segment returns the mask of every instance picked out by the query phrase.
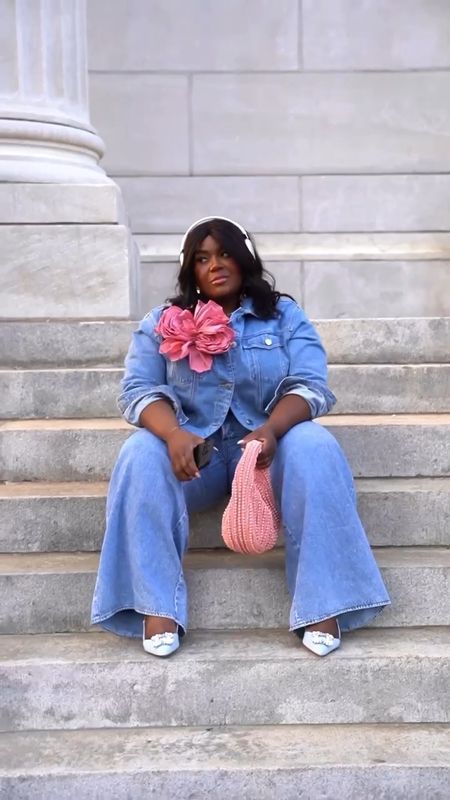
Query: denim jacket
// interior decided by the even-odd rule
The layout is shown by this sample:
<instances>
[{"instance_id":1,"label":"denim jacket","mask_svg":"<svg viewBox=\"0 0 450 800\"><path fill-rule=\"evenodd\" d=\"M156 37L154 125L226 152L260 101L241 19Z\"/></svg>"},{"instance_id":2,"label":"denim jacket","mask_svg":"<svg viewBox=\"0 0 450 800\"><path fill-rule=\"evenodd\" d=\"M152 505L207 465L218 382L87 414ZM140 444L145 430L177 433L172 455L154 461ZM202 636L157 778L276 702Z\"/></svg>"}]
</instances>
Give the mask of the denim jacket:
<instances>
[{"instance_id":1,"label":"denim jacket","mask_svg":"<svg viewBox=\"0 0 450 800\"><path fill-rule=\"evenodd\" d=\"M286 394L293 394L303 397L309 405L312 418L326 414L337 400L327 385L326 356L318 334L301 308L291 299L281 298L277 304L278 317L265 320L256 316L251 299L244 299L241 306L230 315L230 324L235 332L235 341L228 352L214 356L211 370L199 374L191 370L187 358L173 362L158 352L162 338L155 332L155 328L166 306L157 307L144 317L133 337L125 362L125 371L118 400L119 407L125 419L131 424L139 426L139 417L145 407L159 399L166 399L171 403L180 425L203 437L209 436L221 427L230 409L245 429L254 430L265 422L278 401Z\"/></svg>"}]
</instances>

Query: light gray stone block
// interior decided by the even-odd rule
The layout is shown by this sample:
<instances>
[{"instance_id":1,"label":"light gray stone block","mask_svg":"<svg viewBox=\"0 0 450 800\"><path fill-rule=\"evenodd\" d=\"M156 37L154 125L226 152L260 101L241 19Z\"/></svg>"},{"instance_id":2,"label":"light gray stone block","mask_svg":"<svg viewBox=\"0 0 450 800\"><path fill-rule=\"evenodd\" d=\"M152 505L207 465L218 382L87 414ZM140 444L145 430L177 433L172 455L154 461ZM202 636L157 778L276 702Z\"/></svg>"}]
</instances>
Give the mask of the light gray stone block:
<instances>
[{"instance_id":1,"label":"light gray stone block","mask_svg":"<svg viewBox=\"0 0 450 800\"><path fill-rule=\"evenodd\" d=\"M121 187L133 230L138 233L150 233L173 232L182 234L195 220L214 214L231 218L238 222L250 231L299 231L300 216L299 207L299 182L297 177L289 176L262 177L258 176L238 177L191 177L153 177L118 178L118 183Z\"/></svg>"},{"instance_id":2,"label":"light gray stone block","mask_svg":"<svg viewBox=\"0 0 450 800\"><path fill-rule=\"evenodd\" d=\"M285 70L298 68L298 4L292 0L280 0L275 4L269 0L228 0L227 4L217 3L205 4L204 0L170 0L113 0L91 0L88 4L88 33L90 70L118 72L127 70L152 71L217 71ZM108 18L108 36L105 36L105 22Z\"/></svg>"},{"instance_id":3,"label":"light gray stone block","mask_svg":"<svg viewBox=\"0 0 450 800\"><path fill-rule=\"evenodd\" d=\"M109 479L112 467L122 444L133 429L121 421L103 419L94 421L88 420L57 420L39 421L36 431L36 422L13 423L0 423L0 448L1 480L22 480L19 476L23 474L23 480L47 480L51 481L66 480L102 480ZM6 426L13 426L8 431L4 430Z\"/></svg>"},{"instance_id":4,"label":"light gray stone block","mask_svg":"<svg viewBox=\"0 0 450 800\"><path fill-rule=\"evenodd\" d=\"M308 174L448 171L450 167L450 150L448 144L448 131L450 127L450 105L442 100L450 95L450 72L424 73L358 73L324 74L196 75L193 84L193 136L194 170L196 174Z\"/></svg>"},{"instance_id":5,"label":"light gray stone block","mask_svg":"<svg viewBox=\"0 0 450 800\"><path fill-rule=\"evenodd\" d=\"M227 552L217 553L200 552L190 554L186 561L186 576L188 585L190 627L204 629L282 628L288 626L291 602L285 583L284 551L275 551L253 559ZM385 627L420 626L450 624L450 552L444 548L389 548L374 551L393 604L370 624ZM41 613L40 619L28 623L30 630L37 624L37 632L47 632L45 615ZM23 633L21 620L11 619L9 628L4 629L6 633ZM231 598L240 600L234 604ZM80 613L81 625L84 616ZM10 607L6 599L5 606Z\"/></svg>"},{"instance_id":6,"label":"light gray stone block","mask_svg":"<svg viewBox=\"0 0 450 800\"><path fill-rule=\"evenodd\" d=\"M421 262L417 261L343 261L339 262L317 261L304 263L304 303L306 312L312 317L340 318L345 317L377 317L450 316L450 261Z\"/></svg>"},{"instance_id":7,"label":"light gray stone block","mask_svg":"<svg viewBox=\"0 0 450 800\"><path fill-rule=\"evenodd\" d=\"M446 476L450 475L449 425L450 415L424 415L361 416L336 416L332 418L323 418L319 421L335 436L349 459L354 477L421 477Z\"/></svg>"},{"instance_id":8,"label":"light gray stone block","mask_svg":"<svg viewBox=\"0 0 450 800\"><path fill-rule=\"evenodd\" d=\"M303 230L312 232L349 231L447 231L449 227L447 207L450 194L450 175L416 175L307 176L302 179L302 210Z\"/></svg>"},{"instance_id":9,"label":"light gray stone block","mask_svg":"<svg viewBox=\"0 0 450 800\"><path fill-rule=\"evenodd\" d=\"M319 663L292 634L269 631L190 633L179 652L167 663L150 657L143 651L141 643L97 633L72 636L34 636L31 653L29 637L3 637L1 657L1 678L4 689L1 725L3 730L27 730L192 725L235 725L364 723L449 722L450 714L447 674L450 667L450 635L447 628L430 630L406 630L360 631L346 636L340 651Z\"/></svg>"},{"instance_id":10,"label":"light gray stone block","mask_svg":"<svg viewBox=\"0 0 450 800\"><path fill-rule=\"evenodd\" d=\"M137 267L133 243L125 226L117 225L0 225L0 251L2 255L2 300L0 316L4 318L75 317L127 317L136 313L137 293Z\"/></svg>"},{"instance_id":11,"label":"light gray stone block","mask_svg":"<svg viewBox=\"0 0 450 800\"><path fill-rule=\"evenodd\" d=\"M142 262L140 282L141 287L140 300L140 316L142 317L153 308L165 302L168 298L177 295L177 290L176 285L178 272L180 267L179 263L162 262L162 263L147 262Z\"/></svg>"},{"instance_id":12,"label":"light gray stone block","mask_svg":"<svg viewBox=\"0 0 450 800\"><path fill-rule=\"evenodd\" d=\"M43 368L51 366L65 367L111 365L122 366L131 339L132 331L138 326L135 321L109 319L104 321L92 320L75 321L71 320L21 321L0 321L0 366L13 368L28 367Z\"/></svg>"},{"instance_id":13,"label":"light gray stone block","mask_svg":"<svg viewBox=\"0 0 450 800\"><path fill-rule=\"evenodd\" d=\"M402 364L409 363L448 363L450 359L450 318L441 318L343 319L317 320L316 326L324 344L330 363L379 363L383 364L394 363Z\"/></svg>"},{"instance_id":14,"label":"light gray stone block","mask_svg":"<svg viewBox=\"0 0 450 800\"><path fill-rule=\"evenodd\" d=\"M436 800L445 800L450 768L450 732L444 725L287 725L252 727L221 726L217 728L161 728L18 732L4 734L0 740L1 763L0 788L10 800L28 800L40 797L50 800L77 800L84 797L112 797L116 800L127 800L152 794L162 800L184 800L188 796L201 800L243 797L247 800L273 800L275 794L285 800L297 800L301 797L328 800L344 797L348 800L380 800L381 796L396 800L412 800L427 797Z\"/></svg>"},{"instance_id":15,"label":"light gray stone block","mask_svg":"<svg viewBox=\"0 0 450 800\"><path fill-rule=\"evenodd\" d=\"M303 303L303 267L301 262L297 261L265 261L265 267L275 280L275 285L277 290L291 295L302 307Z\"/></svg>"},{"instance_id":16,"label":"light gray stone block","mask_svg":"<svg viewBox=\"0 0 450 800\"><path fill-rule=\"evenodd\" d=\"M114 74L92 74L90 81L90 105L93 122L105 140L106 150L103 166L111 175L187 174L189 170L188 135L188 78L182 75Z\"/></svg>"},{"instance_id":17,"label":"light gray stone block","mask_svg":"<svg viewBox=\"0 0 450 800\"><path fill-rule=\"evenodd\" d=\"M106 483L80 483L72 482L65 484L52 483L48 484L37 483L0 485L0 552L40 552L71 551L91 551L100 549L104 531L105 519Z\"/></svg>"},{"instance_id":18,"label":"light gray stone block","mask_svg":"<svg viewBox=\"0 0 450 800\"><path fill-rule=\"evenodd\" d=\"M448 478L435 479L361 479L356 482L358 497L358 510L369 539L373 545L388 546L415 545L413 546L437 545L450 546L450 483Z\"/></svg>"},{"instance_id":19,"label":"light gray stone block","mask_svg":"<svg viewBox=\"0 0 450 800\"><path fill-rule=\"evenodd\" d=\"M41 481L104 480L108 479L120 446L133 429L121 420L102 419L98 420L29 420L0 422L0 481ZM323 424L337 438L348 457L355 477L442 477L450 475L450 451L448 446L450 427L450 415L428 415L374 416L338 416L322 418L317 424Z\"/></svg>"},{"instance_id":20,"label":"light gray stone block","mask_svg":"<svg viewBox=\"0 0 450 800\"><path fill-rule=\"evenodd\" d=\"M304 0L302 6L303 54L303 65L306 70L375 70L442 69L450 67L450 55L448 44L450 37L450 9L446 0L409 0L405 2L393 2L389 0L367 0L361 3L350 0Z\"/></svg>"},{"instance_id":21,"label":"light gray stone block","mask_svg":"<svg viewBox=\"0 0 450 800\"><path fill-rule=\"evenodd\" d=\"M342 365L329 367L329 383L338 400L333 410L335 414L378 414L450 412L450 365L400 365L396 366L378 365Z\"/></svg>"},{"instance_id":22,"label":"light gray stone block","mask_svg":"<svg viewBox=\"0 0 450 800\"><path fill-rule=\"evenodd\" d=\"M118 417L120 413L117 403L120 387L120 380L123 370L108 367L99 369L25 370L0 371L0 396L2 396L2 417L7 418L23 419L38 418L67 418Z\"/></svg>"},{"instance_id":23,"label":"light gray stone block","mask_svg":"<svg viewBox=\"0 0 450 800\"><path fill-rule=\"evenodd\" d=\"M122 366L136 322L111 320L103 321L68 321L53 320L40 322L18 321L0 321L0 364L2 368L27 368L111 366ZM450 362L450 317L445 318L341 319L316 320L315 324L324 344L330 364L358 364L379 363L383 364L444 363ZM284 267L281 261L269 266L279 279L276 266Z\"/></svg>"},{"instance_id":24,"label":"light gray stone block","mask_svg":"<svg viewBox=\"0 0 450 800\"><path fill-rule=\"evenodd\" d=\"M67 223L90 224L125 223L125 214L121 194L117 186L113 182L108 183L87 185L79 184L41 184L0 183L0 218L3 224L57 224Z\"/></svg>"},{"instance_id":25,"label":"light gray stone block","mask_svg":"<svg viewBox=\"0 0 450 800\"><path fill-rule=\"evenodd\" d=\"M189 629L244 629L289 627L290 600L285 582L284 551L274 550L264 556L246 557L226 551L199 551L188 554L185 560L185 572L189 598ZM63 554L38 554L8 554L0 556L0 596L2 611L0 634L57 633L86 630L90 627L90 612L98 561L97 554L85 553ZM370 624L385 627L450 625L450 552L448 548L389 548L376 550L375 554L393 603Z\"/></svg>"},{"instance_id":26,"label":"light gray stone block","mask_svg":"<svg viewBox=\"0 0 450 800\"><path fill-rule=\"evenodd\" d=\"M0 552L7 553L85 551L100 550L104 530L106 483L70 483L66 484L44 483L19 483L0 486ZM398 479L359 479L356 483L359 513L371 544L377 546L450 546L450 478L420 479ZM221 515L226 502L224 497L223 505L209 512L191 516L189 545L191 549L224 547L221 535Z\"/></svg>"},{"instance_id":27,"label":"light gray stone block","mask_svg":"<svg viewBox=\"0 0 450 800\"><path fill-rule=\"evenodd\" d=\"M2 415L4 419L117 417L119 413L117 402L123 370L111 367L98 368L43 370L0 370L0 395L2 399ZM450 413L450 364L430 365L332 365L329 370L329 385L339 400L332 413L342 414Z\"/></svg>"}]
</instances>

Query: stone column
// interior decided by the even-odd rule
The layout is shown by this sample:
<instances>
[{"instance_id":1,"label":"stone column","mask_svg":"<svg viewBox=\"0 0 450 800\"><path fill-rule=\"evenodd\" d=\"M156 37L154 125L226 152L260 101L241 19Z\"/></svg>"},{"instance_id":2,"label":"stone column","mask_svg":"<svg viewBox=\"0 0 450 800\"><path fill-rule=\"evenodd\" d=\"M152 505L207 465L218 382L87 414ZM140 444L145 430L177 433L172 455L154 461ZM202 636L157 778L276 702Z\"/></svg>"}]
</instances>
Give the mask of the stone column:
<instances>
[{"instance_id":1,"label":"stone column","mask_svg":"<svg viewBox=\"0 0 450 800\"><path fill-rule=\"evenodd\" d=\"M90 124L88 108L85 15L85 0L0 0L0 51L1 55L0 82L0 180L24 182L107 182L104 171L97 164L103 153L103 143Z\"/></svg>"},{"instance_id":2,"label":"stone column","mask_svg":"<svg viewBox=\"0 0 450 800\"><path fill-rule=\"evenodd\" d=\"M127 223L119 189L99 165L104 145L90 123L88 110L85 0L0 0L0 221L0 276L2 283L0 318L95 318L135 316L138 298L138 257Z\"/></svg>"}]
</instances>

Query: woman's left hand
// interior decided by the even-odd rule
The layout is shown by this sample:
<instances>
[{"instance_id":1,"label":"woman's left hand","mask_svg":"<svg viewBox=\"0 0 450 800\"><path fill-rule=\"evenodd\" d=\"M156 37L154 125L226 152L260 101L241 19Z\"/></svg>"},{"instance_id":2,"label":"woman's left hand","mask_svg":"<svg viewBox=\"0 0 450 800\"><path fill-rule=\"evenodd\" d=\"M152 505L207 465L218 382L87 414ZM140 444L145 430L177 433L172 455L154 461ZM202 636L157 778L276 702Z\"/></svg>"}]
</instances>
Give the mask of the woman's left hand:
<instances>
[{"instance_id":1,"label":"woman's left hand","mask_svg":"<svg viewBox=\"0 0 450 800\"><path fill-rule=\"evenodd\" d=\"M263 469L269 467L273 460L277 449L277 441L276 437L268 424L264 424L244 437L239 443L244 446L249 442L255 440L262 442L263 446L257 461L257 468Z\"/></svg>"}]
</instances>

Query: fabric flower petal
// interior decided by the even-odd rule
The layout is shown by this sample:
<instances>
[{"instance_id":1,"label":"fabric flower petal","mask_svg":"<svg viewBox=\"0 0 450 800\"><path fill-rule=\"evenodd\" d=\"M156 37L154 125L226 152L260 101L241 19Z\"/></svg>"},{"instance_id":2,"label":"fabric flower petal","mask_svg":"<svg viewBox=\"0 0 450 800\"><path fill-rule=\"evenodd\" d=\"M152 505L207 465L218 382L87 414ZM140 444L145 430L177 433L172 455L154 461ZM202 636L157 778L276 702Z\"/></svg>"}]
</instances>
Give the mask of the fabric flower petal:
<instances>
[{"instance_id":1,"label":"fabric flower petal","mask_svg":"<svg viewBox=\"0 0 450 800\"><path fill-rule=\"evenodd\" d=\"M192 371L203 372L212 368L212 355L224 353L230 349L236 335L230 326L230 322L222 307L213 301L205 303L199 300L193 313L188 309L182 309L176 306L171 306L164 311L155 330L164 340L160 346L160 352L173 361L189 356L189 364Z\"/></svg>"},{"instance_id":2,"label":"fabric flower petal","mask_svg":"<svg viewBox=\"0 0 450 800\"><path fill-rule=\"evenodd\" d=\"M189 365L191 369L199 373L201 373L210 370L212 365L212 355L209 355L202 352L193 347L189 353Z\"/></svg>"}]
</instances>

